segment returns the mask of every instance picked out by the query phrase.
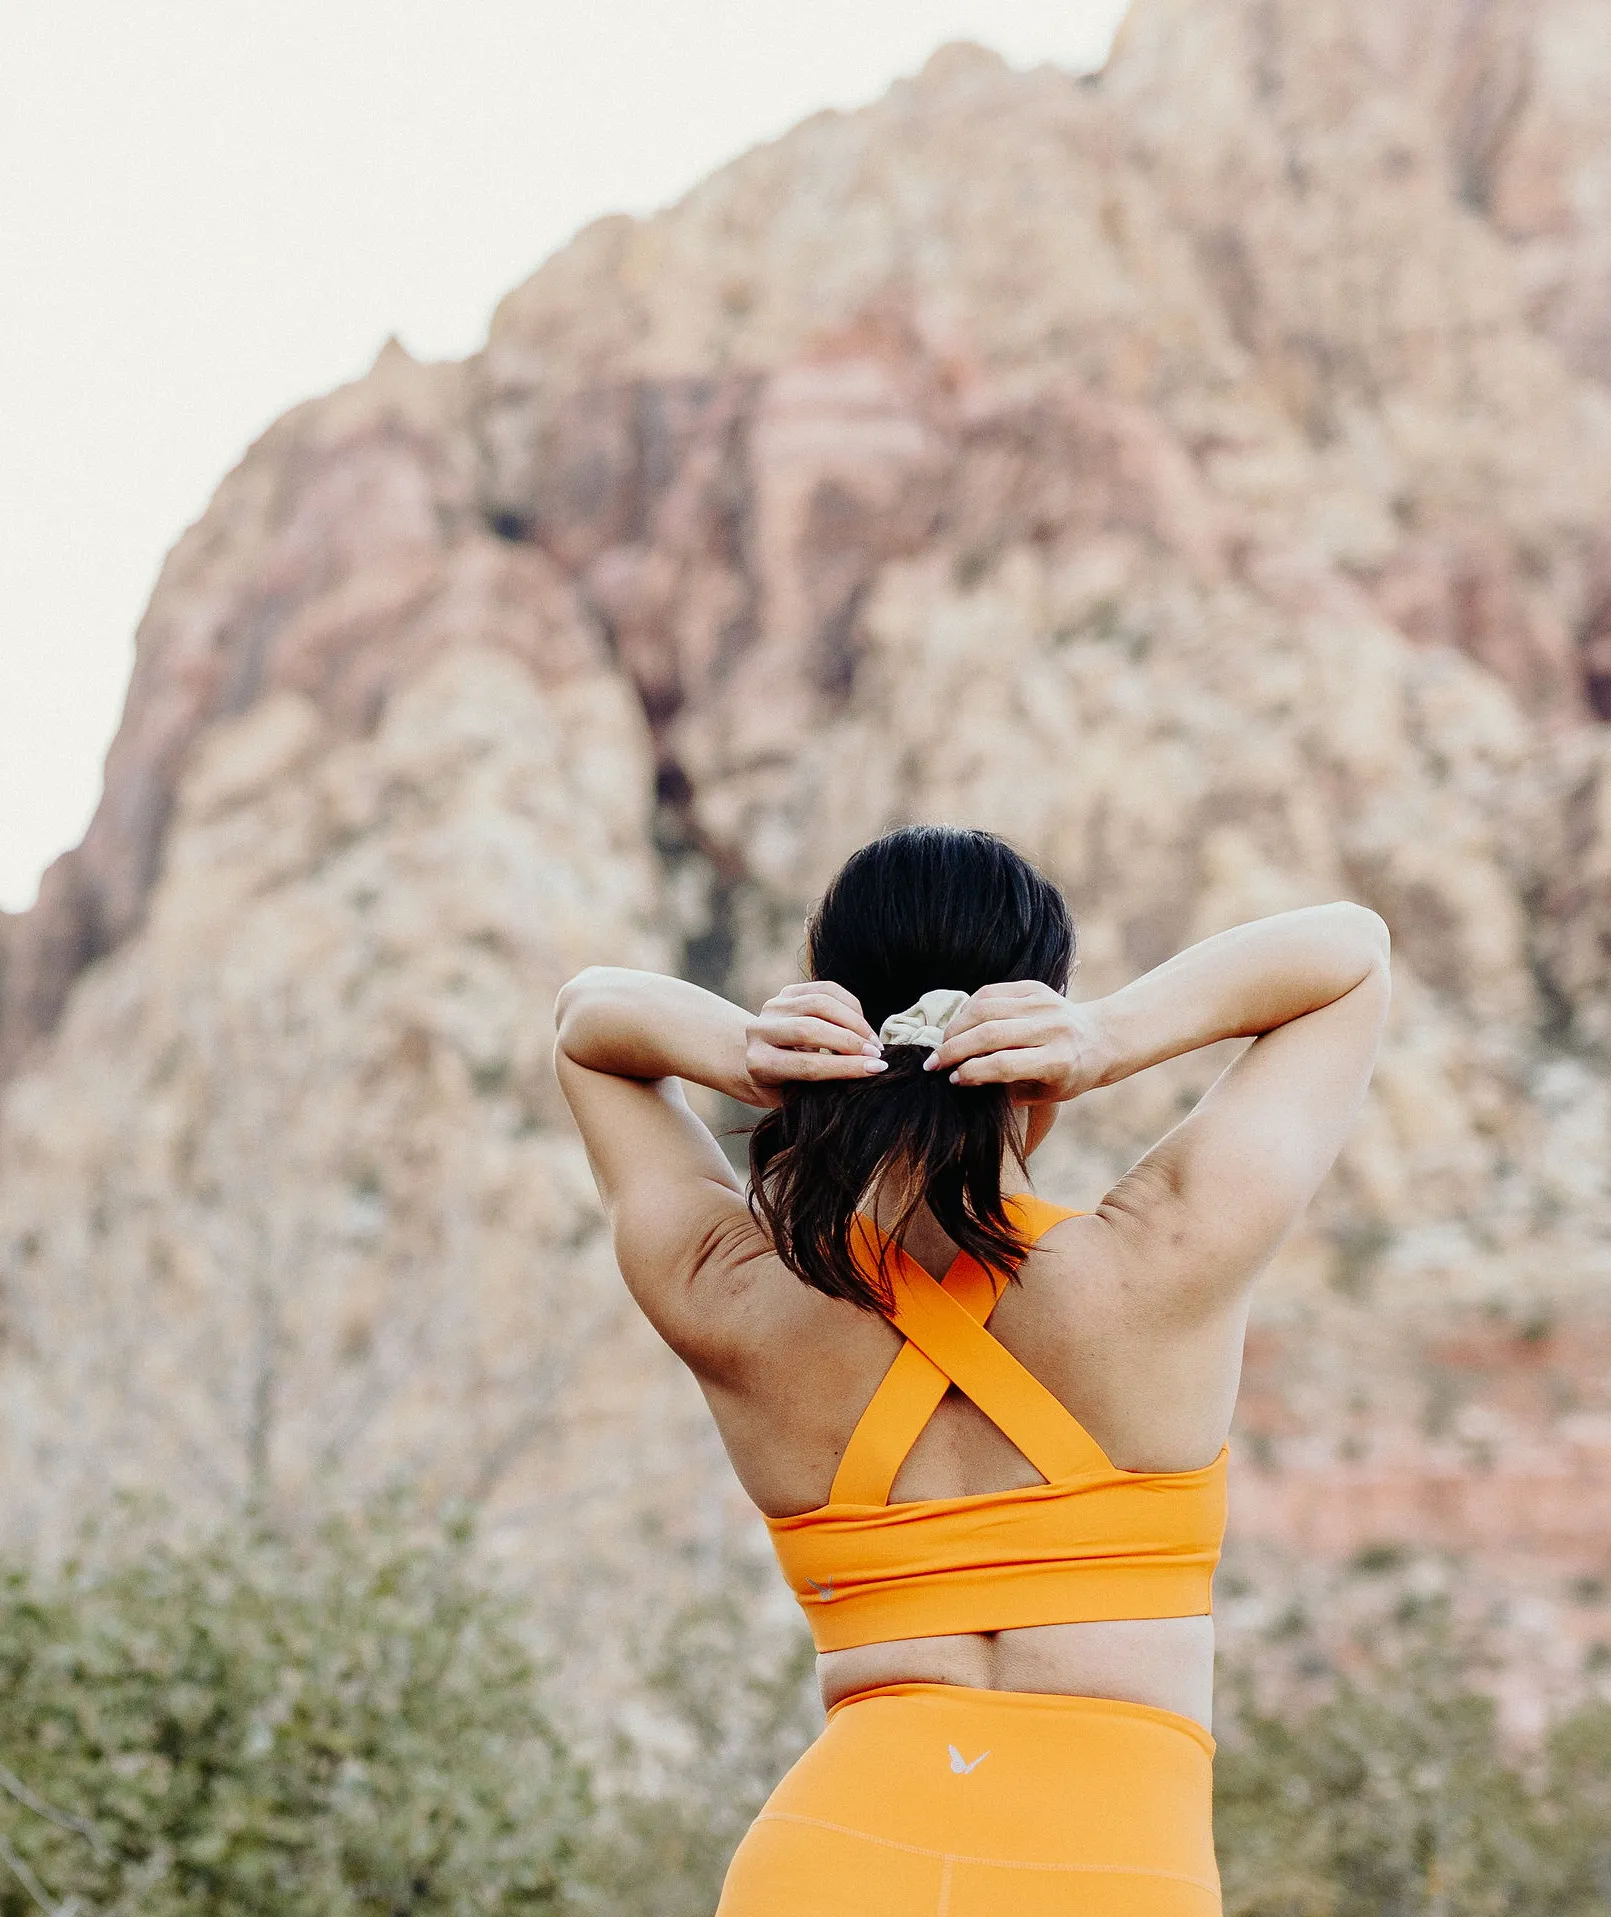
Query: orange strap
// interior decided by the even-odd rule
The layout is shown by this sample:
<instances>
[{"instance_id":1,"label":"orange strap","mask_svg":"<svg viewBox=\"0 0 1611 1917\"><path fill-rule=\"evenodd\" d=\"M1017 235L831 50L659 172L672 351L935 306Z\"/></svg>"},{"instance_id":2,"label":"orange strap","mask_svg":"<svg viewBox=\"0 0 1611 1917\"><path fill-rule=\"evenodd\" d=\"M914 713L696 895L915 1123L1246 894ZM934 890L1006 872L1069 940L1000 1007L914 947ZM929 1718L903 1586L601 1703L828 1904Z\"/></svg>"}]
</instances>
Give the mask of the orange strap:
<instances>
[{"instance_id":1,"label":"orange strap","mask_svg":"<svg viewBox=\"0 0 1611 1917\"><path fill-rule=\"evenodd\" d=\"M885 1505L901 1465L951 1385L961 1389L1009 1438L1048 1481L1107 1466L1105 1455L1062 1404L984 1328L1001 1291L997 1280L971 1258L960 1254L941 1284L863 1220L856 1244L859 1264L876 1269L881 1252L894 1266L896 1297L892 1321L907 1339L850 1437L831 1486L829 1502ZM1024 1194L1007 1200L1016 1225L1031 1245L1062 1218L1079 1215Z\"/></svg>"},{"instance_id":2,"label":"orange strap","mask_svg":"<svg viewBox=\"0 0 1611 1917\"><path fill-rule=\"evenodd\" d=\"M903 1344L853 1431L842 1456L830 1490L829 1503L885 1505L902 1463L951 1385L951 1378L912 1341ZM944 1287L981 1326L997 1302L998 1291L986 1272L971 1259L959 1256L944 1279ZM900 1270L899 1255L890 1252Z\"/></svg>"}]
</instances>

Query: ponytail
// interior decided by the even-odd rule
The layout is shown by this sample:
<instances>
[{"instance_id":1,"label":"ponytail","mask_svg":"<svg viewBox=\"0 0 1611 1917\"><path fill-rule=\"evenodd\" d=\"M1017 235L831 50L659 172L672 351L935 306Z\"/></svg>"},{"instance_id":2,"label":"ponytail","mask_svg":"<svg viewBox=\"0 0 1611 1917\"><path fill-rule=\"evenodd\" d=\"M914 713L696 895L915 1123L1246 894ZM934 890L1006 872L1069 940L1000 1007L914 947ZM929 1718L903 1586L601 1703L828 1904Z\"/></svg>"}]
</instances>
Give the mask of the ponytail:
<instances>
[{"instance_id":1,"label":"ponytail","mask_svg":"<svg viewBox=\"0 0 1611 1917\"><path fill-rule=\"evenodd\" d=\"M853 1250L857 1216L881 1196L894 1196L896 1244L925 1205L952 1242L987 1268L1014 1278L1027 1251L1005 1208L1001 1184L1004 1159L1025 1170L1019 1121L1007 1086L955 1087L945 1073L924 1071L928 1048L901 1043L884 1048L888 1071L865 1079L787 1084L781 1104L757 1124L750 1139L751 1209L768 1231L779 1257L802 1281L824 1294L884 1313L894 1305L891 1278L881 1251L876 1274L864 1275ZM856 852L835 877L807 925L808 976L834 980L854 993L875 1030L893 1013L940 985L971 993L988 983L1033 977L1065 991L1074 953L1074 929L1062 892L995 834L942 827L913 827L893 832Z\"/></svg>"},{"instance_id":2,"label":"ponytail","mask_svg":"<svg viewBox=\"0 0 1611 1917\"><path fill-rule=\"evenodd\" d=\"M925 1203L948 1238L986 1267L1014 1276L1026 1251L1006 1212L1001 1187L1003 1157L1008 1153L1024 1168L1018 1125L1006 1086L954 1087L944 1074L923 1070L928 1048L900 1044L887 1050L888 1071L865 1080L794 1084L785 1088L783 1104L763 1117L750 1136L751 1207L768 1230L780 1259L802 1280L824 1294L887 1313L895 1301L882 1253L874 1280L864 1273L852 1252L854 1222L871 1194L894 1187L898 1214L888 1237L898 1242Z\"/></svg>"}]
</instances>

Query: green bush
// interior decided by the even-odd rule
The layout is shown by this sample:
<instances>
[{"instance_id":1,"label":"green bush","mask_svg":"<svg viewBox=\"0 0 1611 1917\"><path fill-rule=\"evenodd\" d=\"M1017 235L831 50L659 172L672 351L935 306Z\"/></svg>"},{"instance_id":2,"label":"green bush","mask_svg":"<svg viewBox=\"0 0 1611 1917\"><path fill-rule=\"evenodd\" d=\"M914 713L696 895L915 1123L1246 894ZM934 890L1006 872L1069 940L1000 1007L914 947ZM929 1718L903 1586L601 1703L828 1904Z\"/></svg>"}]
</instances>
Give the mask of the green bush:
<instances>
[{"instance_id":1,"label":"green bush","mask_svg":"<svg viewBox=\"0 0 1611 1917\"><path fill-rule=\"evenodd\" d=\"M728 1860L774 1784L815 1735L823 1719L815 1679L815 1653L803 1624L787 1630L781 1642L758 1621L742 1565L729 1566L727 1595L691 1608L675 1619L644 1673L646 1699L670 1734L670 1750L655 1753L651 1762L624 1737L617 1742L614 1770L623 1781L603 1807L585 1874L587 1900L612 1917L711 1917Z\"/></svg>"},{"instance_id":2,"label":"green bush","mask_svg":"<svg viewBox=\"0 0 1611 1917\"><path fill-rule=\"evenodd\" d=\"M515 1609L476 1576L468 1525L411 1523L397 1510L336 1522L300 1542L247 1523L194 1543L108 1551L51 1579L17 1569L0 1578L0 1917L476 1917L710 1917L732 1846L819 1720L804 1631L773 1632L735 1565L724 1596L676 1618L643 1673L649 1731L619 1736L596 1784L551 1722ZM1216 1816L1229 1917L1592 1917L1611 1911L1611 1705L1591 1700L1561 1721L1538 1753L1507 1749L1491 1704L1467 1675L1478 1661L1434 1610L1401 1633L1402 1648L1340 1681L1304 1711L1260 1704L1257 1648L1222 1674Z\"/></svg>"},{"instance_id":3,"label":"green bush","mask_svg":"<svg viewBox=\"0 0 1611 1917\"><path fill-rule=\"evenodd\" d=\"M250 1525L186 1548L148 1546L124 1560L46 1580L15 1570L0 1583L0 1915L30 1917L41 1908L124 1917L382 1917L500 1917L561 1911L592 1811L587 1781L545 1720L511 1609L478 1586L467 1564L468 1528L451 1524L419 1539L396 1516L335 1522L302 1544Z\"/></svg>"},{"instance_id":4,"label":"green bush","mask_svg":"<svg viewBox=\"0 0 1611 1917\"><path fill-rule=\"evenodd\" d=\"M1556 1726L1546 1747L1540 1804L1543 1827L1543 1844L1558 1873L1560 1913L1611 1912L1611 1703L1595 1698Z\"/></svg>"},{"instance_id":5,"label":"green bush","mask_svg":"<svg viewBox=\"0 0 1611 1917\"><path fill-rule=\"evenodd\" d=\"M1531 1763L1505 1748L1492 1702L1465 1675L1478 1659L1435 1608L1426 1614L1397 1655L1335 1685L1324 1701L1297 1715L1259 1709L1251 1663L1222 1677L1222 1721L1216 1771L1216 1825L1228 1917L1600 1917L1611 1908L1611 1708L1592 1702L1558 1723L1543 1752Z\"/></svg>"}]
</instances>

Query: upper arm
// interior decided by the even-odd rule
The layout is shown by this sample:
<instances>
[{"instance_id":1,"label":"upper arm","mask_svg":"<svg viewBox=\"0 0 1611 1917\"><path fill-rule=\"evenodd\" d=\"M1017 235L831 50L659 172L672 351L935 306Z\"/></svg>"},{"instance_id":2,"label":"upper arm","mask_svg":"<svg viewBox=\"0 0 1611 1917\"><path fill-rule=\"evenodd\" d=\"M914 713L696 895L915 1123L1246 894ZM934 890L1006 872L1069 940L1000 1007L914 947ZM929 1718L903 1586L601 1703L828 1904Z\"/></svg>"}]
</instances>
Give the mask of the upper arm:
<instances>
[{"instance_id":1,"label":"upper arm","mask_svg":"<svg viewBox=\"0 0 1611 1917\"><path fill-rule=\"evenodd\" d=\"M720 1301L711 1296L711 1279L722 1253L756 1230L740 1183L708 1127L690 1109L679 1080L639 1081L583 1067L557 1049L555 1071L584 1141L592 1171L610 1223L616 1257L628 1289L662 1337L697 1373L719 1367L725 1340Z\"/></svg>"},{"instance_id":2,"label":"upper arm","mask_svg":"<svg viewBox=\"0 0 1611 1917\"><path fill-rule=\"evenodd\" d=\"M1211 1310L1239 1298L1296 1223L1335 1159L1360 1110L1374 1064L1391 992L1385 947L1382 960L1342 997L1258 1036L1224 1072L1186 1118L1160 1141L1105 1198L1101 1209L1151 1290L1165 1286L1182 1302Z\"/></svg>"}]
</instances>

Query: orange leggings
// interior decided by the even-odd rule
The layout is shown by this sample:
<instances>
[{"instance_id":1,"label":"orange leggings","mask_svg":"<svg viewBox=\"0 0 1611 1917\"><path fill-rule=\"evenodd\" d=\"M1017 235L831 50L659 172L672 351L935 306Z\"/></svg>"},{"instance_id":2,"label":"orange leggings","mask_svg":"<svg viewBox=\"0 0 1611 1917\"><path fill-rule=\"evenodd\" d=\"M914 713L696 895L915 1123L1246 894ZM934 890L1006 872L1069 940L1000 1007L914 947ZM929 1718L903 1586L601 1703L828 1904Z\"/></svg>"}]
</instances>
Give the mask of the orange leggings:
<instances>
[{"instance_id":1,"label":"orange leggings","mask_svg":"<svg viewBox=\"0 0 1611 1917\"><path fill-rule=\"evenodd\" d=\"M1220 1917L1221 1903L1211 1828L1213 1738L1192 1720L1149 1707L1098 1699L912 1683L864 1692L834 1708L824 1732L782 1780L740 1845L729 1869L717 1917Z\"/></svg>"}]
</instances>

